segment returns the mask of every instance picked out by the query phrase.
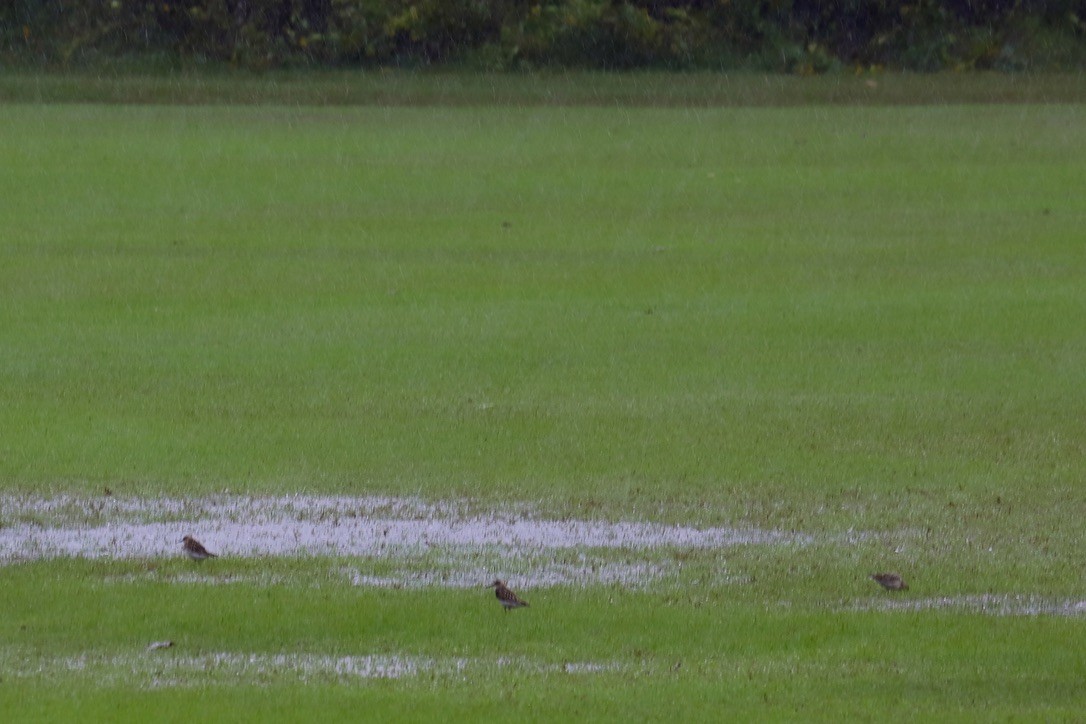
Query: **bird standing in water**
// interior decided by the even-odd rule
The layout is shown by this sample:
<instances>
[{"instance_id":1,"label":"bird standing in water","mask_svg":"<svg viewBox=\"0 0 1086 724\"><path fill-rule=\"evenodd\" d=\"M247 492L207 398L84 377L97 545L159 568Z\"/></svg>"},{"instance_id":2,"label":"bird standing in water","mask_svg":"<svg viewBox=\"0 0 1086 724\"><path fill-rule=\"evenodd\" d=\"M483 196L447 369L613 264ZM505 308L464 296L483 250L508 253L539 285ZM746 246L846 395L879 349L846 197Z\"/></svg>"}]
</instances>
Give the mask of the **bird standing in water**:
<instances>
[{"instance_id":1,"label":"bird standing in water","mask_svg":"<svg viewBox=\"0 0 1086 724\"><path fill-rule=\"evenodd\" d=\"M184 553L191 559L199 563L208 558L213 558L218 556L210 552L198 541L191 536L185 535L182 541Z\"/></svg>"}]
</instances>

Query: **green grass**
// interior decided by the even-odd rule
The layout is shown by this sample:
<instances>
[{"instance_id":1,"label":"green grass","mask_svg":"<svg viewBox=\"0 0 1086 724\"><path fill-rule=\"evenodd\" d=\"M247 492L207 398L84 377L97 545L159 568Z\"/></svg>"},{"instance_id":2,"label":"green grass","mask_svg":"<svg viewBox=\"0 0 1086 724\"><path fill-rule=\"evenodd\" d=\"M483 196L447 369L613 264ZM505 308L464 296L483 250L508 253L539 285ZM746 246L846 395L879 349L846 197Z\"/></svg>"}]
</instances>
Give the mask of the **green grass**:
<instances>
[{"instance_id":1,"label":"green grass","mask_svg":"<svg viewBox=\"0 0 1086 724\"><path fill-rule=\"evenodd\" d=\"M966 488L1006 494L1025 484L1056 492L1078 483L1083 464L1081 359L1086 348L1082 202L1076 186L1085 146L1082 107L745 110L131 108L17 106L5 108L3 196L8 210L0 282L4 291L0 479L6 486L139 490L148 483L173 491L297 489L526 497L598 496L615 505L634 495L698 501L765 484L798 492Z\"/></svg>"},{"instance_id":2,"label":"green grass","mask_svg":"<svg viewBox=\"0 0 1086 724\"><path fill-rule=\"evenodd\" d=\"M191 717L214 712L255 719L294 719L317 706L353 718L524 716L530 718L877 718L1075 718L1086 704L1083 617L995 617L960 611L853 611L850 604L880 597L861 576L888 562L908 572L916 597L1021 594L1081 600L1086 330L1085 110L1082 104L945 105L946 99L1040 101L1016 94L1033 79L985 77L963 95L960 78L904 78L933 85L922 105L798 105L809 85L773 97L694 95L651 78L649 98L619 106L632 81L618 75L593 108L575 82L560 78L560 97L503 79L492 97L477 78L448 99L433 78L355 107L292 106L296 80L208 81L220 96L173 94L158 80L122 100L260 101L261 105L0 105L0 491L134 496L307 491L532 502L553 515L748 524L840 536L859 529L874 535L853 545L738 549L725 555L671 552L685 571L655 591L549 589L533 592L533 609L504 616L482 590L417 593L353 588L327 575L328 561L217 561L218 570L275 571L289 583L210 586L137 576L137 564L57 562L0 567L0 709L24 719ZM148 641L175 638L167 657L211 653L412 654L443 659L505 655L539 665L612 659L626 668L583 675L504 669L351 683L206 679L156 691L124 678L108 684L49 663L84 654L141 656ZM0 96L81 99L64 78L5 77ZM683 590L723 565L743 582ZM320 77L303 100L319 100L337 80Z\"/></svg>"},{"instance_id":3,"label":"green grass","mask_svg":"<svg viewBox=\"0 0 1086 724\"><path fill-rule=\"evenodd\" d=\"M895 105L983 103L1083 103L1086 91L1080 74L1038 74L958 73L922 74L883 73L877 69L812 77L742 73L496 73L361 71L252 74L208 69L193 73L144 73L102 68L95 72L42 73L10 71L0 74L0 102L206 104L461 106L654 106L677 107L716 106L791 106L816 104Z\"/></svg>"},{"instance_id":4,"label":"green grass","mask_svg":"<svg viewBox=\"0 0 1086 724\"><path fill-rule=\"evenodd\" d=\"M1074 717L1082 700L1084 630L1080 621L1049 617L996 619L952 613L896 614L825 612L797 597L794 607L766 606L718 591L679 597L614 590L539 592L532 609L507 615L481 603L487 591L395 592L333 586L172 585L167 583L110 583L107 575L132 572L127 564L38 564L15 569L17 585L2 588L5 681L0 700L29 715L136 718L160 707L178 719L193 711L233 711L252 719L290 719L322 699L345 712L365 702L367 720L401 716L408 701L412 718L499 716L551 719L576 714L595 717L700 718L715 710L716 716L831 719L876 716L885 707L899 710L905 719L967 714ZM317 673L304 683L287 670L264 671L262 687L197 670L179 687L145 690L156 674L155 664L119 676L106 664L65 672L55 661L83 655L92 643L100 658L169 662L171 657L234 652L276 655L387 653L474 662L463 675L448 667L403 680L362 680ZM608 662L621 669L577 675L531 668L582 661ZM146 654L147 641L174 639L174 649ZM513 662L502 669L491 663L500 656Z\"/></svg>"},{"instance_id":5,"label":"green grass","mask_svg":"<svg viewBox=\"0 0 1086 724\"><path fill-rule=\"evenodd\" d=\"M245 73L221 68L159 73L119 68L48 73L10 69L0 76L0 102L95 102L137 104L262 104L297 106L328 105L453 106L637 106L700 107L801 106L813 104L892 105L983 103L1082 103L1086 95L1079 73L1007 74L984 72L924 74L885 73L875 68L811 77L751 73L583 72L486 73L449 72L351 71Z\"/></svg>"}]
</instances>

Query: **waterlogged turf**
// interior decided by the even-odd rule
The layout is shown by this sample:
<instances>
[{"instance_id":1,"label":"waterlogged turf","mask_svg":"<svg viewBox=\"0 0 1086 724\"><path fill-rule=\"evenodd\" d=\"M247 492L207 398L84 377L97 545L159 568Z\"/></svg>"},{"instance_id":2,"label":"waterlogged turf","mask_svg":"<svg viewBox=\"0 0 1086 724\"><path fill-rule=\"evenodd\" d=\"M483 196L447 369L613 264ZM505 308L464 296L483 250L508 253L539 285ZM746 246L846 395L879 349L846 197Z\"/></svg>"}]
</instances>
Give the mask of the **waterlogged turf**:
<instances>
[{"instance_id":1,"label":"waterlogged turf","mask_svg":"<svg viewBox=\"0 0 1086 724\"><path fill-rule=\"evenodd\" d=\"M749 107L580 105L260 106L7 105L0 107L3 225L0 241L0 607L0 708L15 718L291 718L316 710L352 717L707 718L1075 718L1086 703L1083 560L1086 271L1085 224L1086 112L1081 104L954 105ZM755 531L770 537L732 544L674 539L660 546L608 547L590 536L630 530ZM346 500L358 520L289 514L262 540L260 502L295 497ZM485 585L502 576L532 607L505 614ZM185 533L224 555L197 566L180 554ZM903 573L911 589L887 593L866 576L885 569ZM211 501L259 501L230 515ZM480 521L481 540L457 537Z\"/></svg>"},{"instance_id":2,"label":"waterlogged turf","mask_svg":"<svg viewBox=\"0 0 1086 724\"><path fill-rule=\"evenodd\" d=\"M610 587L536 590L529 608L504 614L487 589L400 591L348 587L331 577L301 575L297 567L270 560L263 566L295 580L293 585L213 585L149 579L118 581L115 574L136 570L125 563L27 564L5 572L3 633L4 703L27 716L102 715L103 708L132 719L166 705L172 712L215 711L279 719L296 718L305 703L326 698L333 709L366 702L368 716L435 717L443 707L454 718L581 715L703 718L712 714L804 718L870 715L882 706L900 707L905 715L1011 714L1047 717L1072 716L1080 699L1082 620L1057 616L1020 615L993 618L960 612L830 612L813 603L822 597L795 590L790 606L721 588L632 592ZM177 571L195 564L163 560L158 567ZM150 643L172 640L171 648L148 650Z\"/></svg>"}]
</instances>

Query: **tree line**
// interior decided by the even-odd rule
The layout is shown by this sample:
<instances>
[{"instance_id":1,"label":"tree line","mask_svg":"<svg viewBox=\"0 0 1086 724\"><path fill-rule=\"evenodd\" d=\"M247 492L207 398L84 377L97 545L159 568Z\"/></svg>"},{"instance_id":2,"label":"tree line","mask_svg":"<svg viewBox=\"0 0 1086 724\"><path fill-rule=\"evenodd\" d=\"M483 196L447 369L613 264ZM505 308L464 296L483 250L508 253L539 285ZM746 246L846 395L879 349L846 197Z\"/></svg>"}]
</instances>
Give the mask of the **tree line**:
<instances>
[{"instance_id":1,"label":"tree line","mask_svg":"<svg viewBox=\"0 0 1086 724\"><path fill-rule=\"evenodd\" d=\"M494 70L550 68L631 69L752 69L811 74L849 67L932 71L945 69L1072 70L1086 68L1086 0L672 0L166 0L6 0L0 4L0 53L7 63L39 67L69 67L121 60L178 66L206 62L256 69L305 66L320 67L447 66Z\"/></svg>"}]
</instances>

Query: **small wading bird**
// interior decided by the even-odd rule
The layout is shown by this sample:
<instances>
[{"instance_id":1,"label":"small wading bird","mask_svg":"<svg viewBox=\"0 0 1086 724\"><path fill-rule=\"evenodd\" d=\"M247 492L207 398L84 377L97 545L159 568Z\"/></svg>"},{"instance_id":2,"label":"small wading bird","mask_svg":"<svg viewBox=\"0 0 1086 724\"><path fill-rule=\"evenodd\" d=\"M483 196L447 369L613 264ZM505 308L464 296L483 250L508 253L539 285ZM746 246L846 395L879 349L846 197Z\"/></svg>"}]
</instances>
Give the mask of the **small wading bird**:
<instances>
[{"instance_id":1,"label":"small wading bird","mask_svg":"<svg viewBox=\"0 0 1086 724\"><path fill-rule=\"evenodd\" d=\"M507 612L511 609L530 606L527 602L522 600L500 580L496 580L487 587L495 588L495 595L499 602Z\"/></svg>"},{"instance_id":2,"label":"small wading bird","mask_svg":"<svg viewBox=\"0 0 1086 724\"><path fill-rule=\"evenodd\" d=\"M182 541L184 553L193 561L200 562L208 558L213 558L218 556L210 552L198 541L192 537L185 535Z\"/></svg>"},{"instance_id":3,"label":"small wading bird","mask_svg":"<svg viewBox=\"0 0 1086 724\"><path fill-rule=\"evenodd\" d=\"M877 582L886 589L894 591L908 590L908 586L900 575L896 573L875 573L869 577Z\"/></svg>"}]
</instances>

